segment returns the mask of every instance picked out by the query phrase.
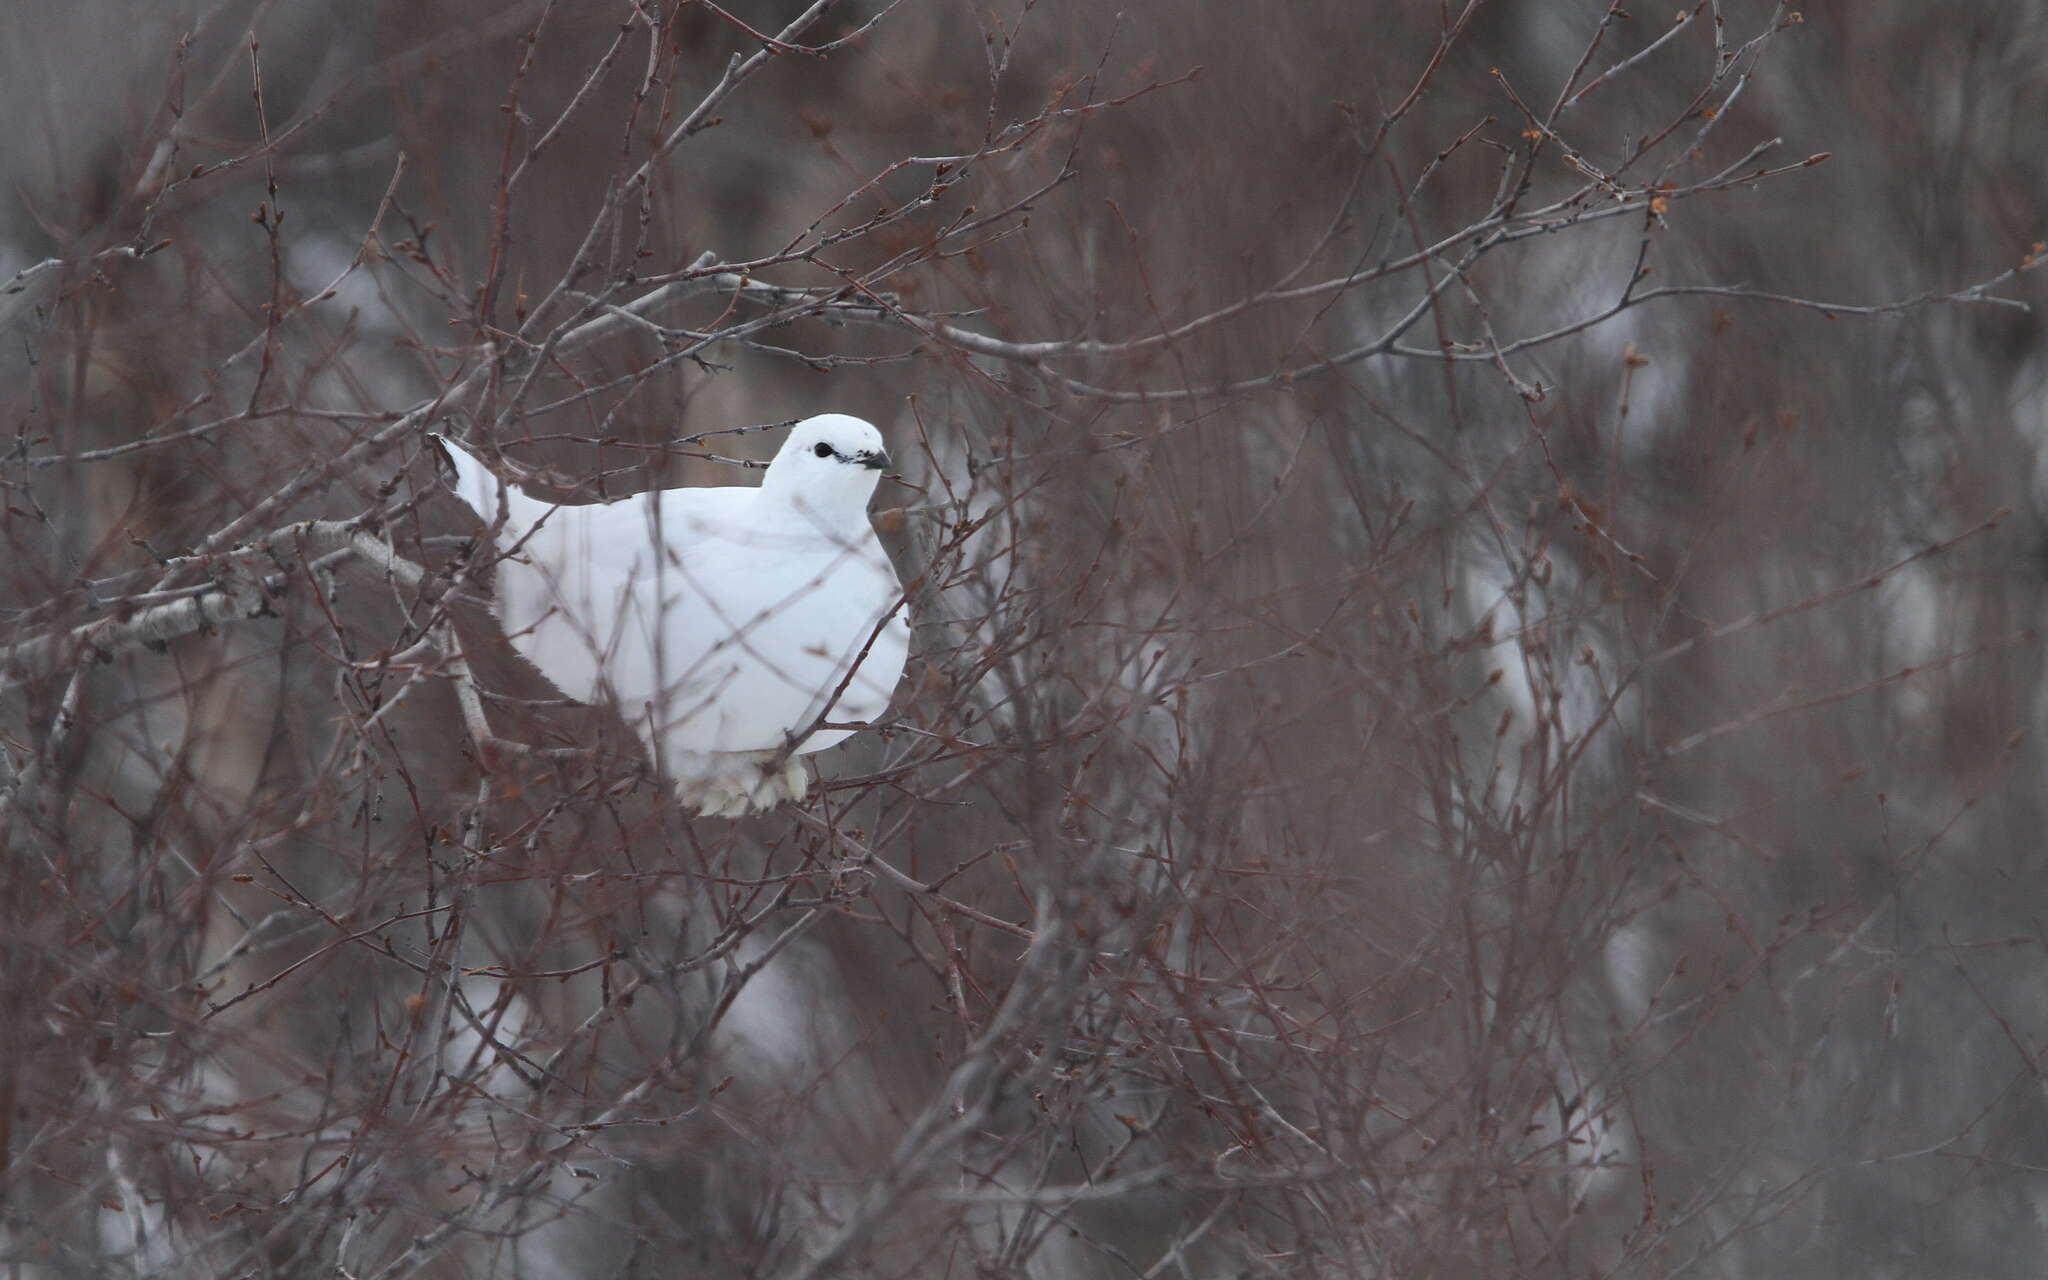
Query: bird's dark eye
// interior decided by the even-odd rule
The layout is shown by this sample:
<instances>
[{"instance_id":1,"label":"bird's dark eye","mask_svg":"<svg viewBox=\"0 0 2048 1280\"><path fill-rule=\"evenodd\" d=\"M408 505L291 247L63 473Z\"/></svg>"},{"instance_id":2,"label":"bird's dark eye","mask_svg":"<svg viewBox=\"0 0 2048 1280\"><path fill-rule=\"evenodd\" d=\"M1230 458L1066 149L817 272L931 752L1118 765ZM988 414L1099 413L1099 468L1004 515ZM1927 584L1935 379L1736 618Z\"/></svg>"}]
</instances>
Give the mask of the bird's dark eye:
<instances>
[{"instance_id":1,"label":"bird's dark eye","mask_svg":"<svg viewBox=\"0 0 2048 1280\"><path fill-rule=\"evenodd\" d=\"M824 458L833 456L835 452L829 444L821 442L814 446L813 453L820 458Z\"/></svg>"}]
</instances>

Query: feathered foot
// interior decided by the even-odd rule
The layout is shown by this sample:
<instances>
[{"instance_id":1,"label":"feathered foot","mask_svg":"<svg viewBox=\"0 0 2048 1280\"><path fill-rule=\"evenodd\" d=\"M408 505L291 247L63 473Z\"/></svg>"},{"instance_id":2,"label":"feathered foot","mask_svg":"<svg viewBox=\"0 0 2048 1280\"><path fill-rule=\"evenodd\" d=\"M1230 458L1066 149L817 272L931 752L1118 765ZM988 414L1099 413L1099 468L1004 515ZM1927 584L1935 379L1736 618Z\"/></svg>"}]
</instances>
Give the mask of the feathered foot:
<instances>
[{"instance_id":1,"label":"feathered foot","mask_svg":"<svg viewBox=\"0 0 2048 1280\"><path fill-rule=\"evenodd\" d=\"M778 765L779 751L710 754L697 759L698 768L676 783L677 796L684 805L695 808L701 816L733 818L773 808L786 801L801 801L809 791L809 775L800 757L790 756Z\"/></svg>"}]
</instances>

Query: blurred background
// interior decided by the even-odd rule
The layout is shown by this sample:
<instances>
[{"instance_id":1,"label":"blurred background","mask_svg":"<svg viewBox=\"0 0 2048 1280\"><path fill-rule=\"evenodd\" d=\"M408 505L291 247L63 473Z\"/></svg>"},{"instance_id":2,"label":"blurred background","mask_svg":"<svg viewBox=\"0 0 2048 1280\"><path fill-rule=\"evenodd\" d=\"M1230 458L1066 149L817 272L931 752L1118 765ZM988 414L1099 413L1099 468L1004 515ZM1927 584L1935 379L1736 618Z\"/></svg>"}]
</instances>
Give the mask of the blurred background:
<instances>
[{"instance_id":1,"label":"blurred background","mask_svg":"<svg viewBox=\"0 0 2048 1280\"><path fill-rule=\"evenodd\" d=\"M2043 895L2041 297L2048 5L1708 1L1625 12L1589 2L1001 3L17 3L0 7L0 400L6 411L0 701L0 1257L15 1276L2034 1276L2048 1247L2048 896ZM474 519L436 483L425 435L445 431L548 473L575 502L666 484L747 484L786 420L832 409L873 419L901 467L875 505L907 586L916 649L891 722L828 754L807 804L732 823L682 814L611 709L565 706L495 630ZM509 743L484 749L464 725L464 681Z\"/></svg>"}]
</instances>

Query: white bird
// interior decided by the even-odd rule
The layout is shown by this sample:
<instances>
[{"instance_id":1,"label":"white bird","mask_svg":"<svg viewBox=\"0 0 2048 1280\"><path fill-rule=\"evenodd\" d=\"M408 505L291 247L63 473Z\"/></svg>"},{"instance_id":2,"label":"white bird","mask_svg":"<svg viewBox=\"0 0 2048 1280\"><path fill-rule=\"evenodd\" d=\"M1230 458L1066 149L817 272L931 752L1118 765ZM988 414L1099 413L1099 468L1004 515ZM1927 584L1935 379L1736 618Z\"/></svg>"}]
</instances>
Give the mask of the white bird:
<instances>
[{"instance_id":1,"label":"white bird","mask_svg":"<svg viewBox=\"0 0 2048 1280\"><path fill-rule=\"evenodd\" d=\"M852 415L824 414L796 423L759 485L662 489L598 505L555 505L508 486L473 456L443 438L457 474L456 490L492 530L496 549L495 610L512 644L567 696L586 702L612 701L635 727L680 798L706 815L735 816L804 796L810 783L800 756L840 743L855 730L812 725L872 721L884 713L904 667L910 642L902 586L870 522L867 506L889 459L877 429Z\"/></svg>"}]
</instances>

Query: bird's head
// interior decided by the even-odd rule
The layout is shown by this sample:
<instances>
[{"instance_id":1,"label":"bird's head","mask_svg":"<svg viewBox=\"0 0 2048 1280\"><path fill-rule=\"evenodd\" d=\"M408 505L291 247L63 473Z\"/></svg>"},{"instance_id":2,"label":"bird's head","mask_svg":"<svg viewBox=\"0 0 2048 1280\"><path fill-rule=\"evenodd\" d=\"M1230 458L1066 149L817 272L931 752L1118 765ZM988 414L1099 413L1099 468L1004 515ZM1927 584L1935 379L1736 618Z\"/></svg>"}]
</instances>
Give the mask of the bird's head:
<instances>
[{"instance_id":1,"label":"bird's head","mask_svg":"<svg viewBox=\"0 0 2048 1280\"><path fill-rule=\"evenodd\" d=\"M879 431L865 420L842 414L823 414L797 422L769 466L762 484L763 492L772 492L824 514L836 515L851 511L865 521L867 505L881 476L891 463Z\"/></svg>"}]
</instances>

